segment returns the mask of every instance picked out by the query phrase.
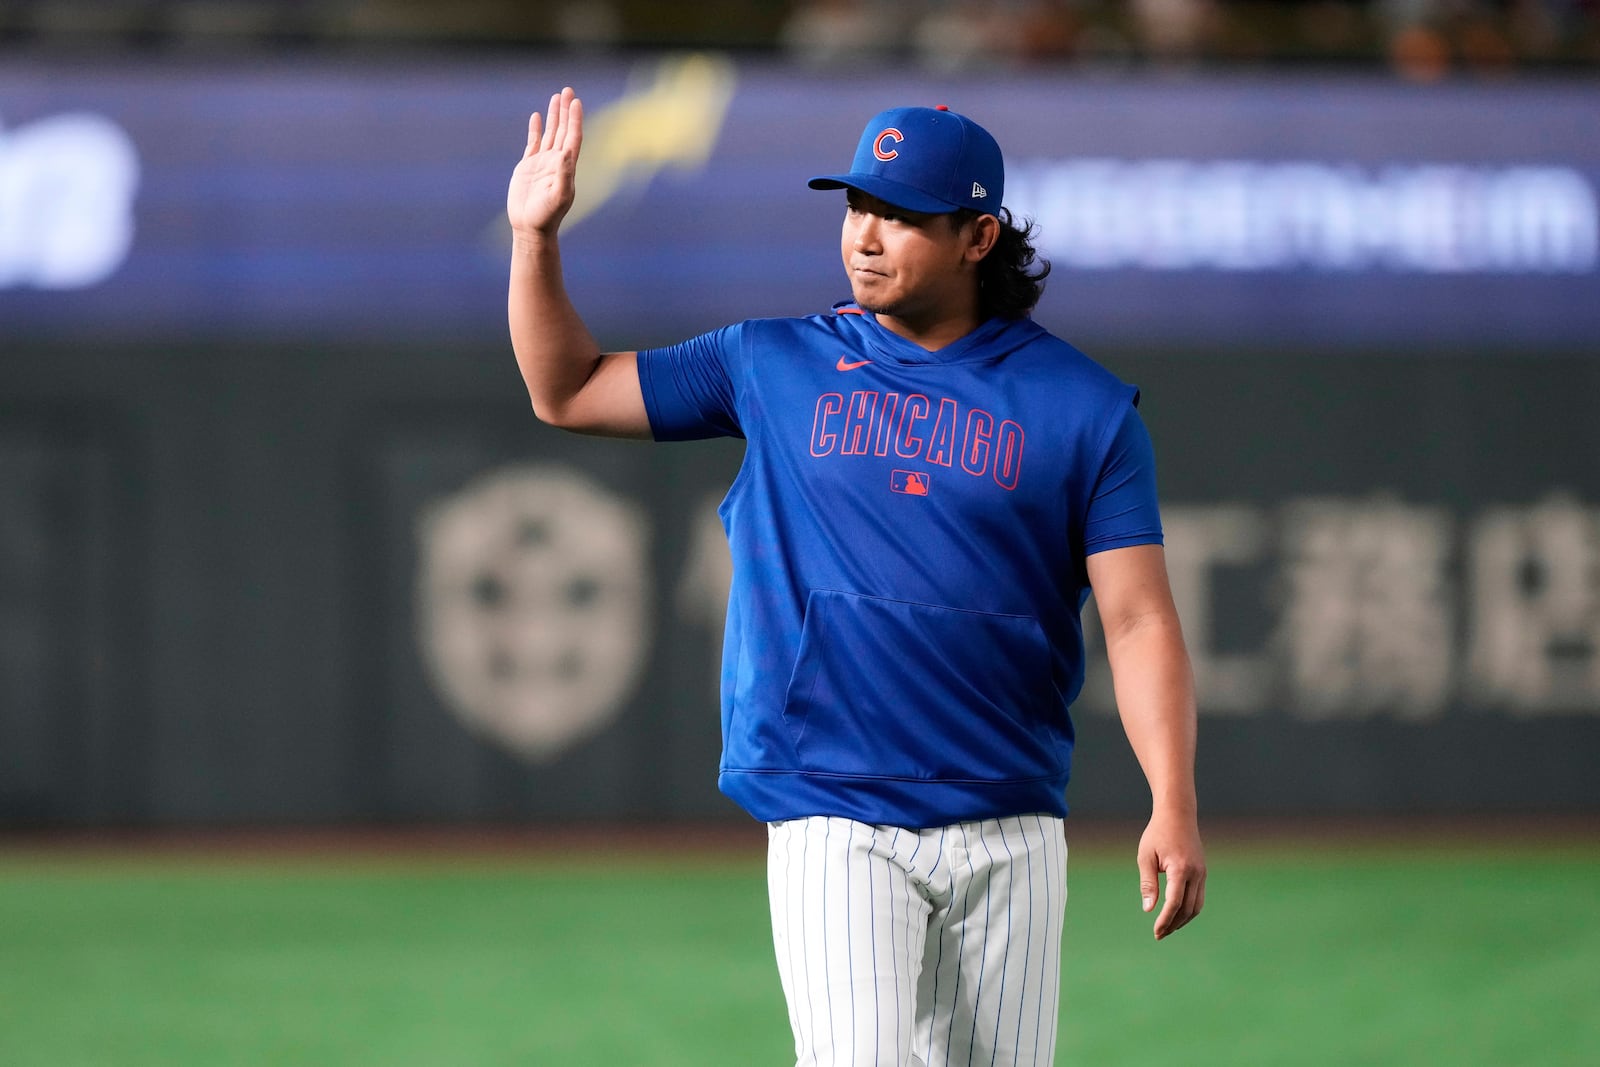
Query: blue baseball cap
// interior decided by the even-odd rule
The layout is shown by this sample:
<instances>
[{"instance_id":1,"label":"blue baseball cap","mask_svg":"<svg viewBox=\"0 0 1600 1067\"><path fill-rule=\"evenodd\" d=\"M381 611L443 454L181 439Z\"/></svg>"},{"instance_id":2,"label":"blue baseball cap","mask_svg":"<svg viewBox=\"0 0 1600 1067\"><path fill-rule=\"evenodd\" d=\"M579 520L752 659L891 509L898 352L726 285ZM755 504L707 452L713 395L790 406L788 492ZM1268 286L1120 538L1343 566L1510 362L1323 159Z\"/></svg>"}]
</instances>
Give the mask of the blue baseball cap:
<instances>
[{"instance_id":1,"label":"blue baseball cap","mask_svg":"<svg viewBox=\"0 0 1600 1067\"><path fill-rule=\"evenodd\" d=\"M993 136L971 119L942 107L893 108L877 114L864 128L849 173L814 177L807 184L814 189L853 188L908 211L940 215L964 208L997 215L1003 199L1004 169L1001 151Z\"/></svg>"}]
</instances>

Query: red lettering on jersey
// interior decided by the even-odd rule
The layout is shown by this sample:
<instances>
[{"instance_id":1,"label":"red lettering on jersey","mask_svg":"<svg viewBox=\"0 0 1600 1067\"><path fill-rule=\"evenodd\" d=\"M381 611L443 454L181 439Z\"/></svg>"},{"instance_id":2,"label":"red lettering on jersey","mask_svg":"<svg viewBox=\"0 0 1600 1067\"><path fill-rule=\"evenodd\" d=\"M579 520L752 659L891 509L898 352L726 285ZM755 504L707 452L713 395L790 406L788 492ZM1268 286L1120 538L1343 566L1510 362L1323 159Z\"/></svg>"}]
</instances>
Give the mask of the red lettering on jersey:
<instances>
[{"instance_id":1,"label":"red lettering on jersey","mask_svg":"<svg viewBox=\"0 0 1600 1067\"><path fill-rule=\"evenodd\" d=\"M972 409L968 413L962 447L962 468L969 474L980 477L987 473L994 430L994 420L992 415L981 409Z\"/></svg>"},{"instance_id":2,"label":"red lettering on jersey","mask_svg":"<svg viewBox=\"0 0 1600 1067\"><path fill-rule=\"evenodd\" d=\"M975 478L991 477L1001 488L1011 492L1019 486L1025 441L1024 427L1012 419L997 422L996 415L982 408L967 408L963 423L961 405L953 398L859 389L851 393L827 392L817 396L810 439L810 455L820 458L832 455L853 456L895 456L953 468L958 457L961 470ZM925 471L913 478L904 470L894 472L893 492L923 495L931 481Z\"/></svg>"},{"instance_id":3,"label":"red lettering on jersey","mask_svg":"<svg viewBox=\"0 0 1600 1067\"><path fill-rule=\"evenodd\" d=\"M845 402L842 394L834 393L824 393L818 397L811 437L811 455L821 457L832 453L838 442L838 432L828 430L828 421L838 416L844 411Z\"/></svg>"},{"instance_id":4,"label":"red lettering on jersey","mask_svg":"<svg viewBox=\"0 0 1600 1067\"><path fill-rule=\"evenodd\" d=\"M906 397L895 437L895 450L897 455L906 458L920 458L924 442L922 438L913 435L912 431L916 422L926 420L931 407L929 399L922 394L911 394Z\"/></svg>"},{"instance_id":5,"label":"red lettering on jersey","mask_svg":"<svg viewBox=\"0 0 1600 1067\"><path fill-rule=\"evenodd\" d=\"M867 455L875 419L879 411L877 402L879 394L875 391L857 391L852 394L842 433L843 444L839 452L844 455Z\"/></svg>"},{"instance_id":6,"label":"red lettering on jersey","mask_svg":"<svg viewBox=\"0 0 1600 1067\"><path fill-rule=\"evenodd\" d=\"M956 401L949 398L942 398L930 439L930 446L927 457L928 462L935 463L949 467L953 465L955 454L955 428L958 417Z\"/></svg>"},{"instance_id":7,"label":"red lettering on jersey","mask_svg":"<svg viewBox=\"0 0 1600 1067\"><path fill-rule=\"evenodd\" d=\"M1011 420L1005 420L1000 424L995 445L995 460L993 468L993 478L1003 489L1014 490L1019 483L1024 442L1024 431L1019 424Z\"/></svg>"},{"instance_id":8,"label":"red lettering on jersey","mask_svg":"<svg viewBox=\"0 0 1600 1067\"><path fill-rule=\"evenodd\" d=\"M901 395L896 392L884 393L880 414L877 420L873 440L873 454L879 456L888 455L895 417Z\"/></svg>"}]
</instances>

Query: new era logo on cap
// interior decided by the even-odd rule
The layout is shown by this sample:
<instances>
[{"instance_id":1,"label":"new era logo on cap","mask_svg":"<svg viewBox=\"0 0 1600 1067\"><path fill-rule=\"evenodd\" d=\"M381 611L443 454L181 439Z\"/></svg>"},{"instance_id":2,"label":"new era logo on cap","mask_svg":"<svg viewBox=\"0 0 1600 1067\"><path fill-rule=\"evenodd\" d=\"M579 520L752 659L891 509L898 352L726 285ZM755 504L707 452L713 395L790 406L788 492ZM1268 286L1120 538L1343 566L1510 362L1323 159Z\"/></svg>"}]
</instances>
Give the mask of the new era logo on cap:
<instances>
[{"instance_id":1,"label":"new era logo on cap","mask_svg":"<svg viewBox=\"0 0 1600 1067\"><path fill-rule=\"evenodd\" d=\"M872 118L863 131L849 173L818 176L808 183L814 189L854 188L905 210L938 215L967 207L994 213L1003 201L1004 166L1000 148L988 131L968 118L943 107L889 109Z\"/></svg>"}]
</instances>

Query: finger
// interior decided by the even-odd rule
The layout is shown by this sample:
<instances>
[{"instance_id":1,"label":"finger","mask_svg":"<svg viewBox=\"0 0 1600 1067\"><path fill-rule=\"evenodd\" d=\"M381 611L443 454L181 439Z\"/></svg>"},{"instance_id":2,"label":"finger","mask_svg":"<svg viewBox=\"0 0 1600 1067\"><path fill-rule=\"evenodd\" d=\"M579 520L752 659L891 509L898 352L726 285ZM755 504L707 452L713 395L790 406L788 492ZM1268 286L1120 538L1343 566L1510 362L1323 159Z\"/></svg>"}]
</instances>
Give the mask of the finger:
<instances>
[{"instance_id":1,"label":"finger","mask_svg":"<svg viewBox=\"0 0 1600 1067\"><path fill-rule=\"evenodd\" d=\"M569 114L570 121L568 139L568 147L574 157L580 152L583 138L583 107L580 99L574 97Z\"/></svg>"},{"instance_id":2,"label":"finger","mask_svg":"<svg viewBox=\"0 0 1600 1067\"><path fill-rule=\"evenodd\" d=\"M546 124L540 146L541 150L549 150L554 144L561 125L560 94L553 94L547 109L548 120Z\"/></svg>"},{"instance_id":3,"label":"finger","mask_svg":"<svg viewBox=\"0 0 1600 1067\"><path fill-rule=\"evenodd\" d=\"M1143 910L1148 913L1154 908L1158 891L1158 873L1156 857L1154 852L1141 851L1138 856L1140 891Z\"/></svg>"},{"instance_id":4,"label":"finger","mask_svg":"<svg viewBox=\"0 0 1600 1067\"><path fill-rule=\"evenodd\" d=\"M1166 870L1166 900L1162 905L1162 911L1155 921L1155 937L1158 941L1184 924L1184 909L1190 889L1194 884L1194 879L1187 868L1174 865Z\"/></svg>"},{"instance_id":5,"label":"finger","mask_svg":"<svg viewBox=\"0 0 1600 1067\"><path fill-rule=\"evenodd\" d=\"M524 158L533 155L538 148L541 136L542 118L539 112L533 112L530 118L528 129L528 138Z\"/></svg>"},{"instance_id":6,"label":"finger","mask_svg":"<svg viewBox=\"0 0 1600 1067\"><path fill-rule=\"evenodd\" d=\"M565 152L569 149L573 131L573 107L575 99L573 91L570 87L565 87L560 95L561 127L553 145L558 151Z\"/></svg>"},{"instance_id":7,"label":"finger","mask_svg":"<svg viewBox=\"0 0 1600 1067\"><path fill-rule=\"evenodd\" d=\"M1205 889L1205 875L1203 870L1195 880L1195 884L1190 895L1184 924L1190 922L1200 914L1204 907Z\"/></svg>"},{"instance_id":8,"label":"finger","mask_svg":"<svg viewBox=\"0 0 1600 1067\"><path fill-rule=\"evenodd\" d=\"M1170 932L1180 929L1188 924L1198 916L1203 908L1206 877L1206 872L1203 864L1189 870L1186 875L1187 885L1179 915Z\"/></svg>"},{"instance_id":9,"label":"finger","mask_svg":"<svg viewBox=\"0 0 1600 1067\"><path fill-rule=\"evenodd\" d=\"M1155 939L1160 940L1176 929L1174 924L1182 908L1186 887L1182 876L1171 871L1167 873L1165 901L1154 925Z\"/></svg>"},{"instance_id":10,"label":"finger","mask_svg":"<svg viewBox=\"0 0 1600 1067\"><path fill-rule=\"evenodd\" d=\"M559 151L565 149L567 139L570 135L571 115L571 105L573 98L573 90L569 87L564 87L559 94L559 111L561 116L560 127L554 140L554 147Z\"/></svg>"},{"instance_id":11,"label":"finger","mask_svg":"<svg viewBox=\"0 0 1600 1067\"><path fill-rule=\"evenodd\" d=\"M1182 899L1178 912L1168 932L1173 933L1187 925L1198 913L1198 899L1200 891L1200 882L1198 878L1191 877Z\"/></svg>"}]
</instances>

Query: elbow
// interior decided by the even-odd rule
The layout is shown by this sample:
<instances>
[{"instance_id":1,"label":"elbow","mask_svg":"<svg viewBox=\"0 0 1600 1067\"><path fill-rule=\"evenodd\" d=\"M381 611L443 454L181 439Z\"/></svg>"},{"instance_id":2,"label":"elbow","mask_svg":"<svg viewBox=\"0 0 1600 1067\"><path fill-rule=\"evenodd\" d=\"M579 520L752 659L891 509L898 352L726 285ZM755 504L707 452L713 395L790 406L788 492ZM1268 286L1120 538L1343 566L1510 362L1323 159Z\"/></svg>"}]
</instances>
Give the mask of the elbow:
<instances>
[{"instance_id":1,"label":"elbow","mask_svg":"<svg viewBox=\"0 0 1600 1067\"><path fill-rule=\"evenodd\" d=\"M536 418L543 424L566 432L583 435L607 435L605 430L591 419L578 404L556 404L535 400L532 404L532 409Z\"/></svg>"},{"instance_id":2,"label":"elbow","mask_svg":"<svg viewBox=\"0 0 1600 1067\"><path fill-rule=\"evenodd\" d=\"M571 412L571 405L562 405L530 396L531 407L535 416L541 423L558 429L571 430L575 428Z\"/></svg>"},{"instance_id":3,"label":"elbow","mask_svg":"<svg viewBox=\"0 0 1600 1067\"><path fill-rule=\"evenodd\" d=\"M536 399L531 399L531 408L535 416L541 423L559 428L559 423L554 409L547 404L543 404Z\"/></svg>"}]
</instances>

